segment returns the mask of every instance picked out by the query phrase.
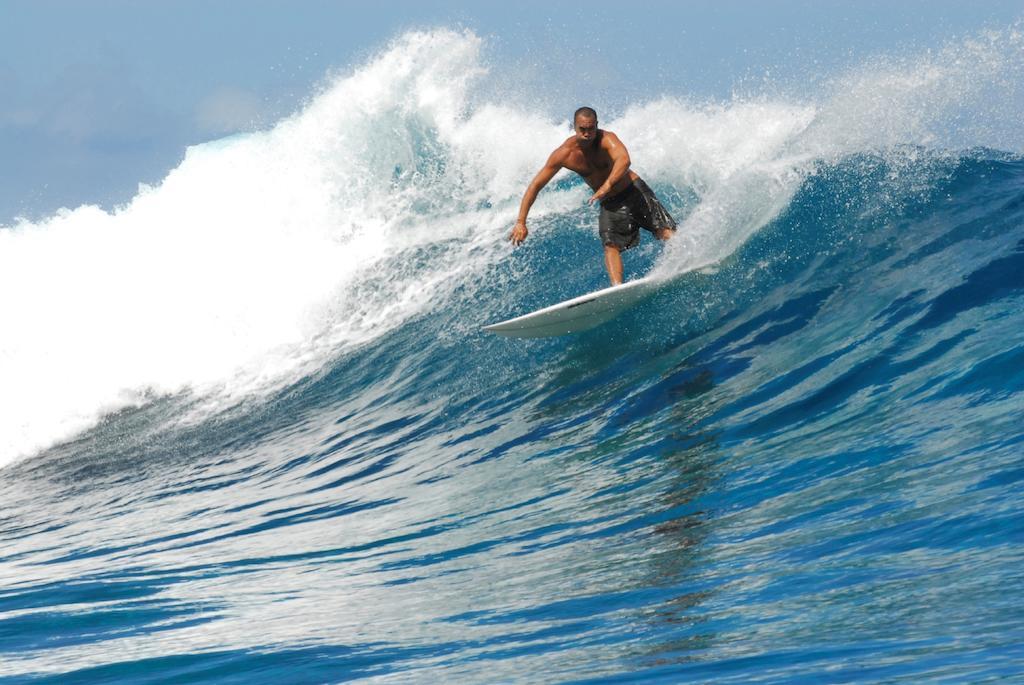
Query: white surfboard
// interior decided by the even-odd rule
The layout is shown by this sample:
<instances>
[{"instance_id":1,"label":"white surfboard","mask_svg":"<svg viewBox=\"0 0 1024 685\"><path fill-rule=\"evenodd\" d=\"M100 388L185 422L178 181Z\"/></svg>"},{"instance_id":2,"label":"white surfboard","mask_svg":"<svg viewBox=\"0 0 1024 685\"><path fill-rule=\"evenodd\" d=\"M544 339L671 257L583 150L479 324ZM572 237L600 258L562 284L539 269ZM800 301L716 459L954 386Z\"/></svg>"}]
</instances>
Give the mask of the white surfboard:
<instances>
[{"instance_id":1,"label":"white surfboard","mask_svg":"<svg viewBox=\"0 0 1024 685\"><path fill-rule=\"evenodd\" d=\"M486 326L483 329L507 337L549 337L584 331L609 321L651 294L661 285L660 281L646 277L600 290L549 306L521 316Z\"/></svg>"}]
</instances>

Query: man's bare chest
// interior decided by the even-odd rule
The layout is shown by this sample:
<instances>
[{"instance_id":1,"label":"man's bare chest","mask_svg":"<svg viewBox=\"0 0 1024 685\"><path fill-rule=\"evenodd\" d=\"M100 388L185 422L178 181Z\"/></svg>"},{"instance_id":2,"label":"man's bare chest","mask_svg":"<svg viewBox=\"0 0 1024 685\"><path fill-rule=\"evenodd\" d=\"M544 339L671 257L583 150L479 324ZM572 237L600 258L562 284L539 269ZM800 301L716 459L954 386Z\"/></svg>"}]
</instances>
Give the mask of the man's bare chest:
<instances>
[{"instance_id":1,"label":"man's bare chest","mask_svg":"<svg viewBox=\"0 0 1024 685\"><path fill-rule=\"evenodd\" d=\"M609 174L613 164L609 155L601 153L586 155L582 153L576 153L569 156L564 165L571 170L583 177L588 178L593 175L603 176L605 177Z\"/></svg>"}]
</instances>

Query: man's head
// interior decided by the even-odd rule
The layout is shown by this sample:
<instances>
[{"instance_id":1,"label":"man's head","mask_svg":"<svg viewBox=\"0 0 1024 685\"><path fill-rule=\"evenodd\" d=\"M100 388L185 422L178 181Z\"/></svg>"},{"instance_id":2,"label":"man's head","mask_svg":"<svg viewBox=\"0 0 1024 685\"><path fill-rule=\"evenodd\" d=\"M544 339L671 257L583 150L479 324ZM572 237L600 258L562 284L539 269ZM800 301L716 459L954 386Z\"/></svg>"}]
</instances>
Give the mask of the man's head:
<instances>
[{"instance_id":1,"label":"man's head","mask_svg":"<svg viewBox=\"0 0 1024 685\"><path fill-rule=\"evenodd\" d=\"M574 113L574 128L577 144L583 147L589 147L597 137L598 127L597 114L595 110L589 107L581 107Z\"/></svg>"}]
</instances>

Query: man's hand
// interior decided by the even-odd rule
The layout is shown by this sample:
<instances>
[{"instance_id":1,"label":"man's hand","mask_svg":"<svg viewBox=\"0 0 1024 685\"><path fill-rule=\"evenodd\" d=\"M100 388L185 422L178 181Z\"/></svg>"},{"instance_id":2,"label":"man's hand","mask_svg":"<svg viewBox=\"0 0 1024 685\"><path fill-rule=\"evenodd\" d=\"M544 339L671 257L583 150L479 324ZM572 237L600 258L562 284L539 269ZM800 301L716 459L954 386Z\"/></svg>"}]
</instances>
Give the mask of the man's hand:
<instances>
[{"instance_id":1,"label":"man's hand","mask_svg":"<svg viewBox=\"0 0 1024 685\"><path fill-rule=\"evenodd\" d=\"M607 190L605 190L602 185L602 188L599 188L591 197L588 201L588 205L592 205L596 202L602 201L607 194Z\"/></svg>"},{"instance_id":2,"label":"man's hand","mask_svg":"<svg viewBox=\"0 0 1024 685\"><path fill-rule=\"evenodd\" d=\"M524 221L517 221L509 237L512 244L518 246L524 242L528 234L528 230Z\"/></svg>"}]
</instances>

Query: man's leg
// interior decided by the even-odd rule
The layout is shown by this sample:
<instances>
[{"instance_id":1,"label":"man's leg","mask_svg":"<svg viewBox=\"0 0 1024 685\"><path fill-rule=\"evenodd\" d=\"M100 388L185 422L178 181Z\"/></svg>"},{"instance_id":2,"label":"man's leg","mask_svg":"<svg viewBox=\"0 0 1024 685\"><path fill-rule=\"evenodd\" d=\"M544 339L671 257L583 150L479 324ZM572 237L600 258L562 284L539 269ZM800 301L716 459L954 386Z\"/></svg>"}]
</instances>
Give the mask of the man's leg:
<instances>
[{"instance_id":1,"label":"man's leg","mask_svg":"<svg viewBox=\"0 0 1024 685\"><path fill-rule=\"evenodd\" d=\"M669 228L661 228L656 233L656 237L662 241L666 241L672 238L676 230Z\"/></svg>"},{"instance_id":2,"label":"man's leg","mask_svg":"<svg viewBox=\"0 0 1024 685\"><path fill-rule=\"evenodd\" d=\"M622 283L623 275L623 267L620 248L610 245L605 245L604 249L605 263L612 285L617 285Z\"/></svg>"}]
</instances>

